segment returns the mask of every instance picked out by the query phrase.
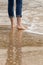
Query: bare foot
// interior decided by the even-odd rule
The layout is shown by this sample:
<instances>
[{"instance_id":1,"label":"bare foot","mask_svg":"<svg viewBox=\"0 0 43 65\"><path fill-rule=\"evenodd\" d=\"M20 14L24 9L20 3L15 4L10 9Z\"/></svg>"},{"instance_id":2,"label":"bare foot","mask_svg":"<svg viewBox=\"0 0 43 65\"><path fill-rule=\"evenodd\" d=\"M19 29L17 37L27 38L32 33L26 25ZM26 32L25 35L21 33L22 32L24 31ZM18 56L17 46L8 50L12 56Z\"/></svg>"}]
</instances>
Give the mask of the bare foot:
<instances>
[{"instance_id":1,"label":"bare foot","mask_svg":"<svg viewBox=\"0 0 43 65\"><path fill-rule=\"evenodd\" d=\"M14 28L15 27L14 24L11 24L11 28Z\"/></svg>"},{"instance_id":2,"label":"bare foot","mask_svg":"<svg viewBox=\"0 0 43 65\"><path fill-rule=\"evenodd\" d=\"M17 29L20 30L25 30L25 27L21 24L19 25L17 25Z\"/></svg>"},{"instance_id":3,"label":"bare foot","mask_svg":"<svg viewBox=\"0 0 43 65\"><path fill-rule=\"evenodd\" d=\"M14 20L15 21L14 17L12 18L10 18L11 24L11 28L14 28L15 26Z\"/></svg>"},{"instance_id":4,"label":"bare foot","mask_svg":"<svg viewBox=\"0 0 43 65\"><path fill-rule=\"evenodd\" d=\"M22 18L21 17L17 17L17 29L20 30L25 30L25 28L22 24L21 21L22 23Z\"/></svg>"},{"instance_id":5,"label":"bare foot","mask_svg":"<svg viewBox=\"0 0 43 65\"><path fill-rule=\"evenodd\" d=\"M16 26L17 25L13 22L11 22L11 28L15 28Z\"/></svg>"}]
</instances>

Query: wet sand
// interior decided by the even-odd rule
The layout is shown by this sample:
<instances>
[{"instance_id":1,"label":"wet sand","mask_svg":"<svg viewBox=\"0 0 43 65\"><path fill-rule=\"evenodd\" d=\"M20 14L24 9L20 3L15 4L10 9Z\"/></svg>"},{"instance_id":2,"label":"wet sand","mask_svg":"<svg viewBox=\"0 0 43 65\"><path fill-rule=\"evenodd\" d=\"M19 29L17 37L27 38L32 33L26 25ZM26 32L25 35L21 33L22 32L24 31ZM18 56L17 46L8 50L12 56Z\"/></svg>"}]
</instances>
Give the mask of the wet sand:
<instances>
[{"instance_id":1,"label":"wet sand","mask_svg":"<svg viewBox=\"0 0 43 65\"><path fill-rule=\"evenodd\" d=\"M22 18L23 20L22 24L28 27L27 29L23 31L24 30L17 30L15 27L13 31L11 28L10 21L8 17L7 10L7 3L6 5L7 1L7 0L4 2L4 0L1 1L1 0L0 1L1 5L0 3L0 65L43 65L43 0L38 0L40 1L36 0L28 0L30 1L26 0L27 1L24 0L23 3L23 17Z\"/></svg>"}]
</instances>

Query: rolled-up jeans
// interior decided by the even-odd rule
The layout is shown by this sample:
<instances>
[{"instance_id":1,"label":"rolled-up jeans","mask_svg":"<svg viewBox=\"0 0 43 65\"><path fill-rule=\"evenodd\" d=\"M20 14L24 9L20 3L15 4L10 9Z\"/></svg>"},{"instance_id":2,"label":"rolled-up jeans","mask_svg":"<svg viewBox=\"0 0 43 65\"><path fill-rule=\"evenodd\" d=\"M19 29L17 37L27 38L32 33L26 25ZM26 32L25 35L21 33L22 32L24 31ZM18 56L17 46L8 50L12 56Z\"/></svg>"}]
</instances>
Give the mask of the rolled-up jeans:
<instances>
[{"instance_id":1,"label":"rolled-up jeans","mask_svg":"<svg viewBox=\"0 0 43 65\"><path fill-rule=\"evenodd\" d=\"M16 0L16 17L22 17L22 0ZM8 0L8 13L9 17L14 17L14 0Z\"/></svg>"}]
</instances>

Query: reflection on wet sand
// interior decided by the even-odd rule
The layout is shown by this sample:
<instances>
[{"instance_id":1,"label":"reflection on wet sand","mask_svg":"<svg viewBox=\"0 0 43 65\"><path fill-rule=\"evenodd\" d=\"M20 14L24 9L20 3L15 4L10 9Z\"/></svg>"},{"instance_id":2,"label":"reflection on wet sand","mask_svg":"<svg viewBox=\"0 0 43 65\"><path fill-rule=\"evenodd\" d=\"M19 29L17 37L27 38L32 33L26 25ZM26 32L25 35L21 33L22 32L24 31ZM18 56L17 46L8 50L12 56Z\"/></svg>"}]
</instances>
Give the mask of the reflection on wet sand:
<instances>
[{"instance_id":1,"label":"reflection on wet sand","mask_svg":"<svg viewBox=\"0 0 43 65\"><path fill-rule=\"evenodd\" d=\"M15 36L14 31L15 30L11 30L9 34L9 42L7 54L8 54L7 58L6 63L5 65L21 65L21 53L22 55L21 48L21 43L22 35L22 31L17 30L16 33L16 40L14 36ZM14 42L14 40L15 40L15 41ZM13 46L13 44L14 44L14 45Z\"/></svg>"},{"instance_id":2,"label":"reflection on wet sand","mask_svg":"<svg viewBox=\"0 0 43 65\"><path fill-rule=\"evenodd\" d=\"M8 54L6 64L4 65L13 65L13 38L14 40L13 36L14 34L12 29L9 33L9 41L7 54Z\"/></svg>"},{"instance_id":3,"label":"reflection on wet sand","mask_svg":"<svg viewBox=\"0 0 43 65\"><path fill-rule=\"evenodd\" d=\"M22 42L21 44L22 40L22 31L17 30L15 36L15 53L16 51L15 55L16 53L15 58L16 65L21 65L22 63L22 51L21 50L22 46Z\"/></svg>"}]
</instances>

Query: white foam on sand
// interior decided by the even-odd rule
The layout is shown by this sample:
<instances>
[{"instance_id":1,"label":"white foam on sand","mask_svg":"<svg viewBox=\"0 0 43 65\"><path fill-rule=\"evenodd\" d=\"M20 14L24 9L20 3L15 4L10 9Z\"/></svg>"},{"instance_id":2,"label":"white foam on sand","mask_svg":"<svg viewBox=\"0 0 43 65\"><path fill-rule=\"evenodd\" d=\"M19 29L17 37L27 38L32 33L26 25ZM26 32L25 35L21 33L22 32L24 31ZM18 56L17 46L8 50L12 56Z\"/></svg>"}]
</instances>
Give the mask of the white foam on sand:
<instances>
[{"instance_id":1,"label":"white foam on sand","mask_svg":"<svg viewBox=\"0 0 43 65\"><path fill-rule=\"evenodd\" d=\"M35 34L43 35L43 32L37 30L37 25L36 27L34 23L29 27L27 27L29 28L23 31L26 32L27 32Z\"/></svg>"},{"instance_id":2,"label":"white foam on sand","mask_svg":"<svg viewBox=\"0 0 43 65\"><path fill-rule=\"evenodd\" d=\"M29 30L23 30L26 32L32 33L36 34L43 35L43 33L35 31Z\"/></svg>"}]
</instances>

